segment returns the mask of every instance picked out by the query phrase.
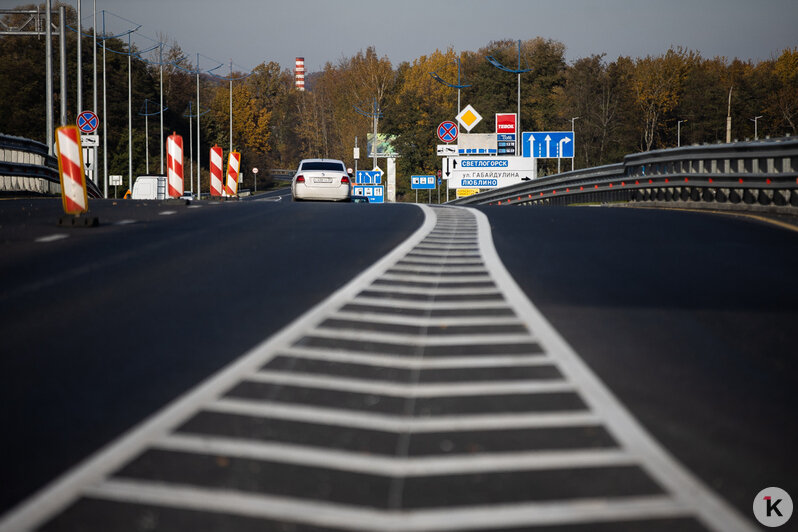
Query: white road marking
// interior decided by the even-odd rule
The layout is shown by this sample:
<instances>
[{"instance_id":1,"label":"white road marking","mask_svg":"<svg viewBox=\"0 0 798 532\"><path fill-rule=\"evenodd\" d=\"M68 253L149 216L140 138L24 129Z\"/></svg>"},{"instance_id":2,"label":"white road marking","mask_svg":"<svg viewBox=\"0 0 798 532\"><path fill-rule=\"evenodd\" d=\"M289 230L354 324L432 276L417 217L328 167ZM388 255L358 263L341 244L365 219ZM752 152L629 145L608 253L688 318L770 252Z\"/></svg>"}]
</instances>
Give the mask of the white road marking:
<instances>
[{"instance_id":1,"label":"white road marking","mask_svg":"<svg viewBox=\"0 0 798 532\"><path fill-rule=\"evenodd\" d=\"M338 450L270 442L263 442L226 438L177 434L155 442L152 447L163 450L268 461L376 475L393 476L414 476L468 474L587 467L607 467L631 465L634 459L626 452L616 449L604 449L526 452L445 454L416 457L401 457L350 452Z\"/></svg>"},{"instance_id":2,"label":"white road marking","mask_svg":"<svg viewBox=\"0 0 798 532\"><path fill-rule=\"evenodd\" d=\"M43 243L47 243L56 241L68 238L69 236L68 234L60 233L41 237L35 239L35 242Z\"/></svg>"},{"instance_id":3,"label":"white road marking","mask_svg":"<svg viewBox=\"0 0 798 532\"><path fill-rule=\"evenodd\" d=\"M137 221L133 219L123 219L123 220L116 221L114 225L127 225L136 223Z\"/></svg>"},{"instance_id":4,"label":"white road marking","mask_svg":"<svg viewBox=\"0 0 798 532\"><path fill-rule=\"evenodd\" d=\"M163 211L158 214L162 216L167 216L176 214L177 212L178 211L170 210L166 210L168 211Z\"/></svg>"},{"instance_id":5,"label":"white road marking","mask_svg":"<svg viewBox=\"0 0 798 532\"><path fill-rule=\"evenodd\" d=\"M612 500L600 499L579 499L571 501L508 504L393 512L388 512L367 508L218 489L206 489L183 486L166 486L160 483L129 480L113 480L87 490L87 495L108 500L233 514L258 518L279 519L325 527L341 527L353 530L372 531L419 531L489 529L538 525L574 524L600 521L682 517L688 514L688 510L670 497L652 496L617 498Z\"/></svg>"}]
</instances>

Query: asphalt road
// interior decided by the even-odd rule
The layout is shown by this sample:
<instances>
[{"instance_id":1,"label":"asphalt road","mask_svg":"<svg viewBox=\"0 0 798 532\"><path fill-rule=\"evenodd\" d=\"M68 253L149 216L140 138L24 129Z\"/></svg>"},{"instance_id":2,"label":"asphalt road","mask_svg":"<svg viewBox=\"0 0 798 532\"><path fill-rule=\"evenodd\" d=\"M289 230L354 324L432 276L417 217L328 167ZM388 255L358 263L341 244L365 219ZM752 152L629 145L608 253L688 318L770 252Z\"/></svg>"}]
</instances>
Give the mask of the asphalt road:
<instances>
[{"instance_id":1,"label":"asphalt road","mask_svg":"<svg viewBox=\"0 0 798 532\"><path fill-rule=\"evenodd\" d=\"M60 200L0 201L0 280L0 335L3 355L0 359L0 456L7 457L0 484L0 513L135 424L221 368L313 306L398 244L421 223L422 213L409 204L376 209L360 204L293 203L289 201L200 202L201 208L190 208L182 203L92 201L92 214L102 222L99 228L59 228ZM37 242L55 235L69 235L61 240Z\"/></svg>"},{"instance_id":2,"label":"asphalt road","mask_svg":"<svg viewBox=\"0 0 798 532\"><path fill-rule=\"evenodd\" d=\"M795 326L798 321L798 284L792 281L798 268L798 232L750 218L690 212L644 210L621 208L481 208L491 219L495 244L507 268L537 307L654 437L709 485L747 514L758 491L774 485L798 494L798 461L793 450L798 448L798 409Z\"/></svg>"},{"instance_id":3,"label":"asphalt road","mask_svg":"<svg viewBox=\"0 0 798 532\"><path fill-rule=\"evenodd\" d=\"M100 217L100 228L58 228L59 202L50 200L0 201L0 301L2 352L0 359L0 453L7 458L0 487L0 514L57 475L207 377L291 321L400 243L421 224L422 212L410 205L292 204L288 201L200 202L192 206L146 202L92 202L93 214ZM601 208L496 208L481 208L490 218L496 247L505 265L530 299L653 436L708 485L748 517L754 494L772 484L798 494L798 467L791 453L797 444L794 354L798 288L790 279L798 269L798 233L751 220L705 214Z\"/></svg>"}]
</instances>

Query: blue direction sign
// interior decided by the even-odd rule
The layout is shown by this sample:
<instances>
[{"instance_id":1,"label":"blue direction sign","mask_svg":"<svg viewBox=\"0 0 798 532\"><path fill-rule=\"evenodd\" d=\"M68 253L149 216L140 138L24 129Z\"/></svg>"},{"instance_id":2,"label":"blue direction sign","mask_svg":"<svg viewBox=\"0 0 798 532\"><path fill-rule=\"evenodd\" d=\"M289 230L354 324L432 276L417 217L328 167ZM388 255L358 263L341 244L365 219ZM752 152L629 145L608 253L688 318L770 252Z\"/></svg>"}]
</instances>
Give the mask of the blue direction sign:
<instances>
[{"instance_id":1,"label":"blue direction sign","mask_svg":"<svg viewBox=\"0 0 798 532\"><path fill-rule=\"evenodd\" d=\"M77 125L80 131L85 134L93 133L98 128L99 122L97 115L91 111L83 111L78 115L77 120Z\"/></svg>"},{"instance_id":2,"label":"blue direction sign","mask_svg":"<svg viewBox=\"0 0 798 532\"><path fill-rule=\"evenodd\" d=\"M436 189L435 180L435 176L431 175L417 175L415 176L411 176L411 190L430 189Z\"/></svg>"},{"instance_id":3,"label":"blue direction sign","mask_svg":"<svg viewBox=\"0 0 798 532\"><path fill-rule=\"evenodd\" d=\"M574 158L574 134L571 130L561 132L522 132L523 157L544 158Z\"/></svg>"},{"instance_id":4,"label":"blue direction sign","mask_svg":"<svg viewBox=\"0 0 798 532\"><path fill-rule=\"evenodd\" d=\"M457 126L454 122L450 121L445 121L438 125L437 131L437 135L440 140L446 143L454 142L457 139L459 131Z\"/></svg>"},{"instance_id":5,"label":"blue direction sign","mask_svg":"<svg viewBox=\"0 0 798 532\"><path fill-rule=\"evenodd\" d=\"M371 171L358 171L356 175L356 184L372 185L376 184L377 185L381 184L381 180L382 172L378 170L373 170Z\"/></svg>"}]
</instances>

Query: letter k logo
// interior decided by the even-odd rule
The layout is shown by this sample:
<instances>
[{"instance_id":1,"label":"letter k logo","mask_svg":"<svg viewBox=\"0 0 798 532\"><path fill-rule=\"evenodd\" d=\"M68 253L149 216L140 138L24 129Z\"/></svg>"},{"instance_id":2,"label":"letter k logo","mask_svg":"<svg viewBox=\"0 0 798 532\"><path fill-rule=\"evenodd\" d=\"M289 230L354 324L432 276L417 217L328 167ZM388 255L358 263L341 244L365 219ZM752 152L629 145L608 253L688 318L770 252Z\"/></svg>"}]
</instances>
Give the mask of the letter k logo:
<instances>
[{"instance_id":1,"label":"letter k logo","mask_svg":"<svg viewBox=\"0 0 798 532\"><path fill-rule=\"evenodd\" d=\"M774 512L780 517L784 516L778 508L778 506L782 501L782 499L778 499L774 504L771 496L765 496L764 499L766 502L767 507L766 508L766 514L769 518Z\"/></svg>"}]
</instances>

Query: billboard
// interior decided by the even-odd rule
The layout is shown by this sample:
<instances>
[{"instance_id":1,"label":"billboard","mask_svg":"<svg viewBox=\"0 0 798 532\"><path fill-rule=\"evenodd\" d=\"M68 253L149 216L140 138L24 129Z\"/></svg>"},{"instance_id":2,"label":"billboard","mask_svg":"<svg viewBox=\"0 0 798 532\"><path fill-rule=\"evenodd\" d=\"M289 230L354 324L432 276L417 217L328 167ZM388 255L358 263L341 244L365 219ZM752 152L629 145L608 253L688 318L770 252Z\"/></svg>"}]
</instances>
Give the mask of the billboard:
<instances>
[{"instance_id":1,"label":"billboard","mask_svg":"<svg viewBox=\"0 0 798 532\"><path fill-rule=\"evenodd\" d=\"M377 138L377 157L388 158L398 157L399 155L393 145L396 139L396 135L389 135L381 133L378 133ZM368 157L374 157L374 137L373 133L367 133L367 149Z\"/></svg>"}]
</instances>

